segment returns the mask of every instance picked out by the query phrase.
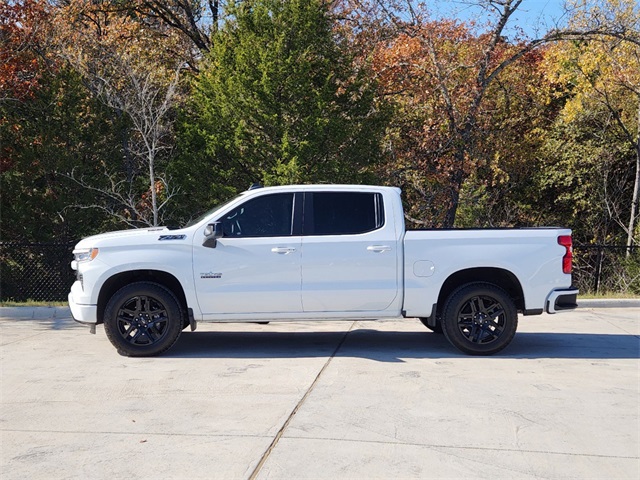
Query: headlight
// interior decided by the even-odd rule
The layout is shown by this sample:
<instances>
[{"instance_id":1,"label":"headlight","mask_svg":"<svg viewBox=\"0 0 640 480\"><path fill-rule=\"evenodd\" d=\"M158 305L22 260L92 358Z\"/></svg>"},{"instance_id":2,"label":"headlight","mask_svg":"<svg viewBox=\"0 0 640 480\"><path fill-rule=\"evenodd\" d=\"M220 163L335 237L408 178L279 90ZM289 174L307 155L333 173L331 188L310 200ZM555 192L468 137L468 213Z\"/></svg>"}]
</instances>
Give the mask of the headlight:
<instances>
[{"instance_id":1,"label":"headlight","mask_svg":"<svg viewBox=\"0 0 640 480\"><path fill-rule=\"evenodd\" d=\"M99 250L98 248L91 248L87 249L82 249L73 251L75 261L79 263L83 262L87 262L92 260L98 256Z\"/></svg>"}]
</instances>

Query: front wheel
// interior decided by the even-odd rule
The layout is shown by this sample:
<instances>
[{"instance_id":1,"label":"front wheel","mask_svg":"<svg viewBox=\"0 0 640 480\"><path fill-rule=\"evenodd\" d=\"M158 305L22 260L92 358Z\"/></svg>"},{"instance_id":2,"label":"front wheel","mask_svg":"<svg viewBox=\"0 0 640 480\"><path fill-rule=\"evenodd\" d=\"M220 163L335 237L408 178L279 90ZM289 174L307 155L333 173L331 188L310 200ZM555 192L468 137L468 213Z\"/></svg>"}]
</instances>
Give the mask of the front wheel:
<instances>
[{"instance_id":1,"label":"front wheel","mask_svg":"<svg viewBox=\"0 0 640 480\"><path fill-rule=\"evenodd\" d=\"M446 301L443 311L443 332L450 343L463 352L472 355L490 355L498 352L505 348L514 337L517 327L517 312L514 302L504 290L493 284L477 282L465 285L454 291Z\"/></svg>"},{"instance_id":2,"label":"front wheel","mask_svg":"<svg viewBox=\"0 0 640 480\"><path fill-rule=\"evenodd\" d=\"M429 319L425 317L420 317L419 319L423 325L433 332L437 334L441 334L443 333L441 321L439 318L436 321L436 322L435 326L429 325Z\"/></svg>"},{"instance_id":3,"label":"front wheel","mask_svg":"<svg viewBox=\"0 0 640 480\"><path fill-rule=\"evenodd\" d=\"M139 356L151 356L161 354L170 348L177 340L181 333L184 315L177 299L171 292L161 285L150 282L136 282L122 288L113 295L107 304L104 314L104 326L107 337L121 355L134 357Z\"/></svg>"}]
</instances>

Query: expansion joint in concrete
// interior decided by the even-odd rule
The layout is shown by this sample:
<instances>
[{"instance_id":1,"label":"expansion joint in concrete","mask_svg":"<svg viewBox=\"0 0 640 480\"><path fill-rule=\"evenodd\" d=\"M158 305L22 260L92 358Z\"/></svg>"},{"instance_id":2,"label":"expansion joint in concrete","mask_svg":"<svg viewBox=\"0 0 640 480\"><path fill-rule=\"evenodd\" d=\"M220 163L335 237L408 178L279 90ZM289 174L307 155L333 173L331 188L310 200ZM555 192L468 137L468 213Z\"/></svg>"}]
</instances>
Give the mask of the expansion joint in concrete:
<instances>
[{"instance_id":1,"label":"expansion joint in concrete","mask_svg":"<svg viewBox=\"0 0 640 480\"><path fill-rule=\"evenodd\" d=\"M323 366L319 371L314 380L303 396L295 406L267 449L263 454L260 460L248 478L252 480L256 479L261 469L268 459L271 453L275 448L294 417L314 389L320 378L340 349L348 336L358 321L354 321L349 328L344 334L329 358L328 358Z\"/></svg>"}]
</instances>

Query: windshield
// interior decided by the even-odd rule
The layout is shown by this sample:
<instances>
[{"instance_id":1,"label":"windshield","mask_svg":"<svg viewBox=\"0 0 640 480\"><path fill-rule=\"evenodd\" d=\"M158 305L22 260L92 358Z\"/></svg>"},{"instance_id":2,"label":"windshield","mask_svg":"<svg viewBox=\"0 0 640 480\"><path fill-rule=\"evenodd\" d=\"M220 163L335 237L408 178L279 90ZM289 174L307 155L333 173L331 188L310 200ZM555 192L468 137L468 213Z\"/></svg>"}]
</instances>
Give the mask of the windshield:
<instances>
[{"instance_id":1,"label":"windshield","mask_svg":"<svg viewBox=\"0 0 640 480\"><path fill-rule=\"evenodd\" d=\"M186 228L194 225L200 222L206 218L213 215L217 211L238 198L244 194L239 194L225 202L213 208L196 218L189 221L183 228Z\"/></svg>"}]
</instances>

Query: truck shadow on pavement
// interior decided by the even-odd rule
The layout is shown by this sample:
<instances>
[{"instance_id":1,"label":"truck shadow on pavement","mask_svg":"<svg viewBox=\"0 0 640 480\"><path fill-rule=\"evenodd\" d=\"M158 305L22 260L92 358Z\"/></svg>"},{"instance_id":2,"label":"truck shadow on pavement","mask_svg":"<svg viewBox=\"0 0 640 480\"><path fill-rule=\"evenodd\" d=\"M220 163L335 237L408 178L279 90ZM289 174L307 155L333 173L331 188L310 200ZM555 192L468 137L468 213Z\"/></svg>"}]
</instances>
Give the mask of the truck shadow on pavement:
<instances>
[{"instance_id":1,"label":"truck shadow on pavement","mask_svg":"<svg viewBox=\"0 0 640 480\"><path fill-rule=\"evenodd\" d=\"M348 332L272 332L259 331L253 332L240 331L236 332L185 332L178 341L163 357L172 358L293 358L324 357L342 357L365 358L382 362L402 362L407 358L439 359L444 358L478 358L460 353L441 335L428 332L401 332L358 329ZM517 333L511 345L497 355L483 358L500 359L508 358L523 359L541 359L546 358L569 359L640 359L640 337L628 334L558 333L537 333L523 332Z\"/></svg>"}]
</instances>

